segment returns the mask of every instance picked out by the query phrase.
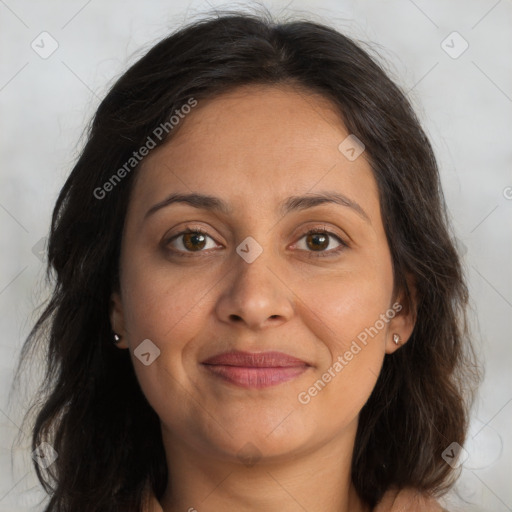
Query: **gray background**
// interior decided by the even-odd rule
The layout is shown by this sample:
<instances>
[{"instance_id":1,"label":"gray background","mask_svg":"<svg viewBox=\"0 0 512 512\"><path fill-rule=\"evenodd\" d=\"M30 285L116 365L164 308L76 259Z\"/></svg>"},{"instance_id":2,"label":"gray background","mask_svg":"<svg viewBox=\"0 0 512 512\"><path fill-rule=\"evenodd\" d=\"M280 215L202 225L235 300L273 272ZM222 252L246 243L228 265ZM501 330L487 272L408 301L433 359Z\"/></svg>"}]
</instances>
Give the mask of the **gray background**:
<instances>
[{"instance_id":1,"label":"gray background","mask_svg":"<svg viewBox=\"0 0 512 512\"><path fill-rule=\"evenodd\" d=\"M472 295L472 322L478 338L477 347L486 364L486 374L475 407L460 480L447 502L453 510L502 512L512 510L512 438L512 388L510 339L512 310L511 264L512 175L511 170L512 79L510 59L512 52L512 5L510 0L446 1L405 0L371 1L294 1L263 3L271 12L295 15L311 13L310 18L331 23L352 37L377 44L391 76L407 91L434 146L440 164L445 195L462 252ZM28 431L21 446L12 447L32 387L37 385L38 367L35 363L26 388L9 400L8 393L20 347L37 315L36 307L49 295L44 283L43 263L36 254L47 234L54 201L81 147L83 130L111 83L162 36L213 7L244 7L247 3L139 1L59 0L46 1L0 0L0 114L1 134L0 211L0 307L2 336L0 342L0 512L42 510L35 505L43 496L30 463ZM52 44L59 44L55 52L47 56ZM45 30L57 42L40 35ZM466 41L469 46L460 56Z\"/></svg>"}]
</instances>

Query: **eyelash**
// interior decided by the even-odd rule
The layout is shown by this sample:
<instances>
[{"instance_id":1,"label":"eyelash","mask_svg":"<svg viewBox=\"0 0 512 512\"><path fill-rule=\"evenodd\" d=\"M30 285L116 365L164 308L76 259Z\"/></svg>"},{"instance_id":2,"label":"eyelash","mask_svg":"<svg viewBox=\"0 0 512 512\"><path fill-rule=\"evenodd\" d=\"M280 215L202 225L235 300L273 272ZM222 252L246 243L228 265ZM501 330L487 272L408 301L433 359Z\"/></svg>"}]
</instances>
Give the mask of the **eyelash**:
<instances>
[{"instance_id":1,"label":"eyelash","mask_svg":"<svg viewBox=\"0 0 512 512\"><path fill-rule=\"evenodd\" d=\"M299 240L311 234L325 234L336 239L341 244L338 248L327 251L322 251L318 252L312 251L305 251L310 253L310 257L316 258L317 257L331 257L337 255L350 246L337 235L324 228L312 228L303 234L299 239ZM186 226L184 231L181 231L165 241L164 245L167 246L172 241L186 234L200 234L212 238L206 231L198 227L194 227ZM186 252L180 251L181 250L170 249L171 252L176 255L182 257L195 257L195 253L190 251ZM199 253L205 251L198 251Z\"/></svg>"}]
</instances>

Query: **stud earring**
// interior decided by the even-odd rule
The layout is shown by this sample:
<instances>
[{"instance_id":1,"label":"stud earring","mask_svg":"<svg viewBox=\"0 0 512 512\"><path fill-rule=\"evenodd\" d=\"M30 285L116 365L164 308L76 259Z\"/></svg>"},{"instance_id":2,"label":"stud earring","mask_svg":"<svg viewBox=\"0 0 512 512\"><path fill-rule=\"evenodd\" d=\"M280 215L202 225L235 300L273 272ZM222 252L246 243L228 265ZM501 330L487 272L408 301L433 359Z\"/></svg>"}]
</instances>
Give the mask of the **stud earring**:
<instances>
[{"instance_id":1,"label":"stud earring","mask_svg":"<svg viewBox=\"0 0 512 512\"><path fill-rule=\"evenodd\" d=\"M393 340L396 345L398 345L400 341L400 337L397 333L393 334Z\"/></svg>"},{"instance_id":2,"label":"stud earring","mask_svg":"<svg viewBox=\"0 0 512 512\"><path fill-rule=\"evenodd\" d=\"M120 342L121 338L121 336L114 332L114 344L116 344Z\"/></svg>"}]
</instances>

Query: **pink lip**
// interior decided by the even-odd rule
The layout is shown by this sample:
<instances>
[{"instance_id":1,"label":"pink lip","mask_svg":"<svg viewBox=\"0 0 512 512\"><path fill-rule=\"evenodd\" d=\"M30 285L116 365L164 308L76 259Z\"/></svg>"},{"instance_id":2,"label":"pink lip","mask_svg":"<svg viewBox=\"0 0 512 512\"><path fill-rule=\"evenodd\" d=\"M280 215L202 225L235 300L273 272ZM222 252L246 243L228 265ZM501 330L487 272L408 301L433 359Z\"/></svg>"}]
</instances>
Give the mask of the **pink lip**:
<instances>
[{"instance_id":1,"label":"pink lip","mask_svg":"<svg viewBox=\"0 0 512 512\"><path fill-rule=\"evenodd\" d=\"M202 362L206 369L224 380L245 388L254 388L258 389L275 385L291 380L306 371L310 366L304 361L280 352L267 352L253 353L237 351L233 351L214 356Z\"/></svg>"}]
</instances>

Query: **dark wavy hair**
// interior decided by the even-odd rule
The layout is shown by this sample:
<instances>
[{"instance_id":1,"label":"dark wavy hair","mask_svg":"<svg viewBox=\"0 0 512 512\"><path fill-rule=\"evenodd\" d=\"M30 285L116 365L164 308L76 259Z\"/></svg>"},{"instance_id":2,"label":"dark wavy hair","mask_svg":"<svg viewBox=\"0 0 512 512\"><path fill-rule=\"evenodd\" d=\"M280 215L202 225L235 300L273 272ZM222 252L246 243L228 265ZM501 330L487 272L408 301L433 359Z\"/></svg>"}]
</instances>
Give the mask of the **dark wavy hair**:
<instances>
[{"instance_id":1,"label":"dark wavy hair","mask_svg":"<svg viewBox=\"0 0 512 512\"><path fill-rule=\"evenodd\" d=\"M386 355L375 389L361 411L352 463L352 480L363 502L373 507L388 489L411 487L437 495L447 491L456 476L440 455L453 441L463 445L478 375L467 319L468 292L447 213L434 152L407 98L362 44L321 23L300 19L276 22L271 15L226 11L219 15L206 15L158 42L117 80L95 112L84 148L60 192L54 208L48 242L46 279L52 282L52 293L23 346L15 378L37 347L44 348L45 375L38 394L23 422L33 415L32 450L47 441L59 455L46 470L34 463L37 476L50 498L44 512L122 512L139 511L147 484L160 499L167 485L168 473L158 417L141 391L128 352L114 347L109 317L111 292L119 290L119 259L122 232L130 194L139 166L128 172L102 200L94 194L143 145L149 136L191 97L200 101L248 84L285 85L327 97L349 131L363 141L378 187L383 221L392 258L396 294L401 291L412 305L406 276L414 280L416 325L409 341L392 355Z\"/></svg>"}]
</instances>

